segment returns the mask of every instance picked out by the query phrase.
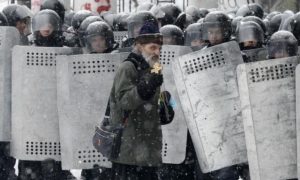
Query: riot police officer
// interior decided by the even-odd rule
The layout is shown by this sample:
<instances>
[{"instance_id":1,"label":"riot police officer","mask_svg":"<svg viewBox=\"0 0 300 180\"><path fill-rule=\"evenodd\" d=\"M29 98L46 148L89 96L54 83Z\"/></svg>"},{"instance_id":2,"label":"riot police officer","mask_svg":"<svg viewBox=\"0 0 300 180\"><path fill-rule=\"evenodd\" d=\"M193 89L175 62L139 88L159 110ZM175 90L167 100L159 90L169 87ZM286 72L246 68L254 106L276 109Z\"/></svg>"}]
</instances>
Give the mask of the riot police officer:
<instances>
[{"instance_id":1,"label":"riot police officer","mask_svg":"<svg viewBox=\"0 0 300 180\"><path fill-rule=\"evenodd\" d=\"M247 22L241 22L241 23L237 30L237 40L240 46L241 50L246 50L260 48L263 46L264 42L264 33L262 29L256 22L249 21Z\"/></svg>"},{"instance_id":2,"label":"riot police officer","mask_svg":"<svg viewBox=\"0 0 300 180\"><path fill-rule=\"evenodd\" d=\"M184 41L184 35L181 29L174 25L166 25L161 28L160 27L160 32L163 36L163 44L166 45L183 45Z\"/></svg>"},{"instance_id":3,"label":"riot police officer","mask_svg":"<svg viewBox=\"0 0 300 180\"><path fill-rule=\"evenodd\" d=\"M267 29L265 23L259 18L255 16L246 16L248 17L244 17L241 21L242 22L249 22L249 21L257 23L262 29L263 30L263 34L266 35L267 33Z\"/></svg>"},{"instance_id":4,"label":"riot police officer","mask_svg":"<svg viewBox=\"0 0 300 180\"><path fill-rule=\"evenodd\" d=\"M192 16L183 12L184 13L182 13L179 15L174 23L174 25L178 26L183 32L190 24L191 24L195 22Z\"/></svg>"},{"instance_id":5,"label":"riot police officer","mask_svg":"<svg viewBox=\"0 0 300 180\"><path fill-rule=\"evenodd\" d=\"M84 42L85 48L84 46L85 52L86 52L90 54L93 53L109 53L113 51L117 47L115 42L114 39L113 31L112 30L108 24L104 22L94 22L89 25L88 26L84 34Z\"/></svg>"},{"instance_id":6,"label":"riot police officer","mask_svg":"<svg viewBox=\"0 0 300 180\"><path fill-rule=\"evenodd\" d=\"M287 31L278 31L272 35L269 41L267 46L268 48L268 58L270 59L274 59L287 57L296 56L298 52L298 44L297 40L293 34L291 32Z\"/></svg>"},{"instance_id":7,"label":"riot police officer","mask_svg":"<svg viewBox=\"0 0 300 180\"><path fill-rule=\"evenodd\" d=\"M21 44L24 45L28 45L29 43L28 38L27 36L31 33L30 30L30 21L32 16L32 12L25 6L23 6L15 4L11 4L11 5L6 6L3 10L4 15L7 17L8 23L9 26L13 26L17 28L20 33L21 40Z\"/></svg>"},{"instance_id":8,"label":"riot police officer","mask_svg":"<svg viewBox=\"0 0 300 180\"><path fill-rule=\"evenodd\" d=\"M238 16L238 17L233 18L231 23L232 31L232 39L235 39L236 38L236 34L237 28L238 28L240 23L243 18L242 16Z\"/></svg>"},{"instance_id":9,"label":"riot police officer","mask_svg":"<svg viewBox=\"0 0 300 180\"><path fill-rule=\"evenodd\" d=\"M201 13L200 9L196 8L198 7L192 6L190 6L186 8L186 14L191 15L193 19L195 23L196 22L201 18L203 18L202 14Z\"/></svg>"},{"instance_id":10,"label":"riot police officer","mask_svg":"<svg viewBox=\"0 0 300 180\"><path fill-rule=\"evenodd\" d=\"M41 8L41 10L48 9L55 11L59 16L61 20L60 25L63 25L64 24L65 14L65 10L66 12L64 5L58 0L46 0L42 3Z\"/></svg>"},{"instance_id":11,"label":"riot police officer","mask_svg":"<svg viewBox=\"0 0 300 180\"><path fill-rule=\"evenodd\" d=\"M182 12L178 6L174 4L170 3L166 4L165 4L160 7L160 9L164 14L164 16L160 18L156 19L160 22L161 27L168 24L174 24L174 23L179 15L181 12L182 14Z\"/></svg>"},{"instance_id":12,"label":"riot police officer","mask_svg":"<svg viewBox=\"0 0 300 180\"><path fill-rule=\"evenodd\" d=\"M204 36L206 40L207 40L209 44L208 47L210 47L224 43L230 41L232 31L230 18L225 14L219 11L216 11L209 13L204 19L203 25L204 29ZM235 165L228 167L209 173L209 176L214 180L226 180L230 179L235 180L239 179L239 176L243 176L243 171L248 172L248 166L245 164L241 164L239 165Z\"/></svg>"},{"instance_id":13,"label":"riot police officer","mask_svg":"<svg viewBox=\"0 0 300 180\"><path fill-rule=\"evenodd\" d=\"M121 13L119 14L118 14L114 20L113 30L116 31L126 31L128 30L127 23L127 18L131 15L127 13Z\"/></svg>"},{"instance_id":14,"label":"riot police officer","mask_svg":"<svg viewBox=\"0 0 300 180\"><path fill-rule=\"evenodd\" d=\"M6 7L5 7L3 11L5 12L0 12L0 26L7 26L7 25L16 27L19 31L21 36L21 43L24 45L29 45L27 36L29 32L27 28L29 28L29 26L30 18L31 14L27 8L19 5L10 5ZM15 170L14 167L16 162L15 158L10 156L10 143L8 142L0 142L0 179L9 179L13 180L17 178L15 174ZM9 15L9 22L8 19L5 14Z\"/></svg>"},{"instance_id":15,"label":"riot police officer","mask_svg":"<svg viewBox=\"0 0 300 180\"><path fill-rule=\"evenodd\" d=\"M285 11L282 15L282 20L280 25L279 30L286 30L290 31L291 29L290 25L291 23L294 19L294 13L291 11Z\"/></svg>"},{"instance_id":16,"label":"riot police officer","mask_svg":"<svg viewBox=\"0 0 300 180\"><path fill-rule=\"evenodd\" d=\"M68 29L69 33L65 34L66 37L68 34L68 37L66 41L66 45L72 47L81 47L79 37L78 30L81 24L87 17L92 16L93 16L93 13L90 11L85 10L81 10L77 12L76 12L73 17L71 22L72 26L73 27Z\"/></svg>"},{"instance_id":17,"label":"riot police officer","mask_svg":"<svg viewBox=\"0 0 300 180\"><path fill-rule=\"evenodd\" d=\"M114 25L115 20L118 15L116 14L111 13L113 12L103 12L102 11L101 16L106 23L111 27L115 26Z\"/></svg>"},{"instance_id":18,"label":"riot police officer","mask_svg":"<svg viewBox=\"0 0 300 180\"><path fill-rule=\"evenodd\" d=\"M33 43L37 46L54 47L62 47L64 43L64 39L62 35L60 22L61 22L60 18L56 12L52 10L43 10L37 13L33 18L32 22L32 26L34 41Z\"/></svg>"},{"instance_id":19,"label":"riot police officer","mask_svg":"<svg viewBox=\"0 0 300 180\"><path fill-rule=\"evenodd\" d=\"M75 12L71 10L67 11L65 13L64 19L64 23L62 29L63 32L67 31L68 28L71 27L71 23L72 19L75 14Z\"/></svg>"},{"instance_id":20,"label":"riot police officer","mask_svg":"<svg viewBox=\"0 0 300 180\"><path fill-rule=\"evenodd\" d=\"M196 50L202 49L207 44L203 36L203 28L202 24L198 23L195 23L188 26L184 33L185 39L185 46L190 46Z\"/></svg>"},{"instance_id":21,"label":"riot police officer","mask_svg":"<svg viewBox=\"0 0 300 180\"><path fill-rule=\"evenodd\" d=\"M111 28L106 22L97 21L90 24L89 24L85 31L82 35L83 35L82 39L84 40L84 45L83 49L84 53L90 54L94 54L111 53L115 48L116 50L117 46L115 42L113 32ZM94 165L93 169L83 169L81 173L81 176L88 180L91 179L110 179L112 174L110 173L112 173L110 168L106 168L95 166ZM84 21L82 24L83 25ZM100 171L101 168L101 173Z\"/></svg>"},{"instance_id":22,"label":"riot police officer","mask_svg":"<svg viewBox=\"0 0 300 180\"><path fill-rule=\"evenodd\" d=\"M273 34L278 31L282 21L283 14L278 14L274 16L273 16L270 21L269 27L268 31L269 30L268 34L271 36Z\"/></svg>"},{"instance_id":23,"label":"riot police officer","mask_svg":"<svg viewBox=\"0 0 300 180\"><path fill-rule=\"evenodd\" d=\"M270 21L275 15L281 14L281 13L277 11L274 11L270 13L264 18Z\"/></svg>"},{"instance_id":24,"label":"riot police officer","mask_svg":"<svg viewBox=\"0 0 300 180\"><path fill-rule=\"evenodd\" d=\"M199 9L201 18L205 18L206 16L209 12L208 10L204 8L201 8Z\"/></svg>"},{"instance_id":25,"label":"riot police officer","mask_svg":"<svg viewBox=\"0 0 300 180\"><path fill-rule=\"evenodd\" d=\"M129 16L127 20L128 30L128 39L127 39L122 43L122 47L130 47L133 45L134 41L134 40L138 35L141 28L143 24L149 22L153 22L157 23L157 21L153 14L149 12L143 11L142 12L138 12Z\"/></svg>"},{"instance_id":26,"label":"riot police officer","mask_svg":"<svg viewBox=\"0 0 300 180\"><path fill-rule=\"evenodd\" d=\"M51 47L62 47L63 45L63 38L61 32L61 24L60 26L61 21L60 17L58 15L55 11L47 9L40 11L36 14L35 15L32 20L33 42L34 46ZM26 161L20 160L19 163L19 178L23 180L30 179L30 178L35 179L42 179L44 173L42 167L42 162L40 161Z\"/></svg>"},{"instance_id":27,"label":"riot police officer","mask_svg":"<svg viewBox=\"0 0 300 180\"><path fill-rule=\"evenodd\" d=\"M80 43L81 47L84 47L85 46L84 35L86 30L90 24L94 22L101 21L103 22L104 21L101 17L97 16L90 16L86 18L81 24L77 32L78 32Z\"/></svg>"},{"instance_id":28,"label":"riot police officer","mask_svg":"<svg viewBox=\"0 0 300 180\"><path fill-rule=\"evenodd\" d=\"M256 16L262 19L264 15L264 11L261 5L260 5L256 3L252 3L248 4L241 6L238 10L236 14L236 16L240 16L244 17L249 16Z\"/></svg>"},{"instance_id":29,"label":"riot police officer","mask_svg":"<svg viewBox=\"0 0 300 180\"><path fill-rule=\"evenodd\" d=\"M85 10L81 10L77 12L76 12L72 19L72 26L76 32L78 30L80 26L84 19L85 19L90 16L93 16L93 13L91 11Z\"/></svg>"},{"instance_id":30,"label":"riot police officer","mask_svg":"<svg viewBox=\"0 0 300 180\"><path fill-rule=\"evenodd\" d=\"M229 17L225 14L223 12L217 11L215 11L210 13L204 18L203 25L204 39L208 41L209 45L208 44L209 48L211 46L217 45L222 43L227 42L231 39L231 34L232 30L231 25L231 21Z\"/></svg>"}]
</instances>

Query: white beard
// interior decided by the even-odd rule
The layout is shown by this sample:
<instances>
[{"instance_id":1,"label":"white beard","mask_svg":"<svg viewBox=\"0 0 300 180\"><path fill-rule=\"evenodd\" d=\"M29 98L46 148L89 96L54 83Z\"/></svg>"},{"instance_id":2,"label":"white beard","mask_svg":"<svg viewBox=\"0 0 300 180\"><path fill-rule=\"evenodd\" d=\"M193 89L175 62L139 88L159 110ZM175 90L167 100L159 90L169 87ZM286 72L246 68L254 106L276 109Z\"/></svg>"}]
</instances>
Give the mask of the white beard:
<instances>
[{"instance_id":1,"label":"white beard","mask_svg":"<svg viewBox=\"0 0 300 180\"><path fill-rule=\"evenodd\" d=\"M151 68L153 67L155 63L159 63L159 57L154 55L150 56L143 53L142 54L142 55L146 61L147 63L148 61L148 65L149 64Z\"/></svg>"}]
</instances>

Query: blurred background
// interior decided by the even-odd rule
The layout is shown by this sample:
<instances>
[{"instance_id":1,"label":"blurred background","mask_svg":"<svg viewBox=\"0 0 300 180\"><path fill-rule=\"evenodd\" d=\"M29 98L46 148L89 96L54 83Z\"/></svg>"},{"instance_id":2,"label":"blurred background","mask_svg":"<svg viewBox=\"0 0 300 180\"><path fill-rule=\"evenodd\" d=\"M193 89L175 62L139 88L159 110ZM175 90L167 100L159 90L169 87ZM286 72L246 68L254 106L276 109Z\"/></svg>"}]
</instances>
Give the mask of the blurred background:
<instances>
[{"instance_id":1,"label":"blurred background","mask_svg":"<svg viewBox=\"0 0 300 180\"><path fill-rule=\"evenodd\" d=\"M244 4L251 3L255 2L261 4L264 8L266 12L279 11L283 11L287 9L297 12L300 10L300 0L61 0L62 4L63 2L67 8L72 9L76 11L84 9L100 12L104 10L109 9L113 12L117 13L122 12L134 12L137 6L141 4L150 2L159 4L168 3L175 3L184 11L186 6L194 5L199 7L208 8L213 8L223 10L228 10L228 11L236 9ZM29 7L35 12L37 12L43 0L0 0L0 8L8 4L18 3L19 4L23 4Z\"/></svg>"}]
</instances>

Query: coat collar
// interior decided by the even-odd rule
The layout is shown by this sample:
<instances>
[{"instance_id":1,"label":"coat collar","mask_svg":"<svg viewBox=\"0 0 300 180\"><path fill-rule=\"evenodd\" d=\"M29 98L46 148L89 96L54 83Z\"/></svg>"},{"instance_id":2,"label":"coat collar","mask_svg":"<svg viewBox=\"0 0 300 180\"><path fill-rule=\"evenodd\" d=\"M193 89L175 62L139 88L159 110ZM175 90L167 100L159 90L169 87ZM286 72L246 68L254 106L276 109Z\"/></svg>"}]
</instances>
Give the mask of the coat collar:
<instances>
[{"instance_id":1,"label":"coat collar","mask_svg":"<svg viewBox=\"0 0 300 180\"><path fill-rule=\"evenodd\" d=\"M132 62L133 60L133 62L138 70L145 70L150 68L150 66L146 60L145 60L143 56L132 52L133 53L130 53L127 59L130 59Z\"/></svg>"}]
</instances>

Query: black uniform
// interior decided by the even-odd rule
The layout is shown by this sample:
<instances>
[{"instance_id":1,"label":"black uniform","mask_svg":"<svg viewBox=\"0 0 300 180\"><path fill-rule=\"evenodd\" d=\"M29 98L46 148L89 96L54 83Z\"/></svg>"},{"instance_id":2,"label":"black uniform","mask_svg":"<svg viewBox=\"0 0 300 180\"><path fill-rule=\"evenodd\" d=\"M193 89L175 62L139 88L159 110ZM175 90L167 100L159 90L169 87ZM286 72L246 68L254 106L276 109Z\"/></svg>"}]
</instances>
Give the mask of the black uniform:
<instances>
[{"instance_id":1,"label":"black uniform","mask_svg":"<svg viewBox=\"0 0 300 180\"><path fill-rule=\"evenodd\" d=\"M10 147L9 149L10 143L8 142L0 142L0 179L7 180L16 180L17 178L16 174L15 176L15 171L14 167L16 162L16 159L15 158L10 156Z\"/></svg>"}]
</instances>

